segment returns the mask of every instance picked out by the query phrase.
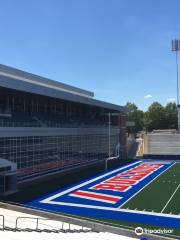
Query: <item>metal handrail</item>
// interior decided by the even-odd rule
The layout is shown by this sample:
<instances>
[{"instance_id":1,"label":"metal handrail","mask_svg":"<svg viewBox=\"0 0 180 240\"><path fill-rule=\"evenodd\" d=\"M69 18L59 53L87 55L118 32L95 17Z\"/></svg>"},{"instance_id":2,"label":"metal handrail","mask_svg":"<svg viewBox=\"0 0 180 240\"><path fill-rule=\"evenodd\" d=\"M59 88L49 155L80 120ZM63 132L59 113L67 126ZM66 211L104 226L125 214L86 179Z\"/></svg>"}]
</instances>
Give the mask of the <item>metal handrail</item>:
<instances>
[{"instance_id":1,"label":"metal handrail","mask_svg":"<svg viewBox=\"0 0 180 240\"><path fill-rule=\"evenodd\" d=\"M58 217L58 220L52 219L55 221L60 221L61 223L59 227L59 230L63 232L69 231L68 230L67 228L63 229L64 228L64 224L69 222L71 219L72 221L71 225L72 224L77 225L82 227L81 231L85 231L85 232L87 231L82 228L87 227L89 228L89 231L96 232L98 231L94 228L94 223L93 226L85 226L81 225L81 221L82 221L82 224L84 224L84 220L81 220L80 219L80 223L77 223L77 219L73 218L74 217L63 215L62 213L60 214L60 220ZM20 203L8 202L1 200L0 205L7 208L11 210L15 210L16 211L29 213L33 214L32 213L33 211L31 208L30 213L28 209L27 207L27 212L24 210L25 205L19 204ZM40 217L38 221L41 219L44 220L52 220L49 217L47 218L43 216ZM20 227L18 230L18 223L19 219L18 221L17 219L16 228L14 228L14 231L18 231L22 229ZM64 221L64 219L61 219L62 218L67 218L67 221ZM38 212L35 212L35 216L37 213ZM22 217L20 218L24 218L26 217ZM39 214L41 214L40 211ZM6 226L3 227L6 228ZM37 211L36 209L35 211ZM32 219L31 217L30 219ZM37 219L36 217L35 219Z\"/></svg>"},{"instance_id":2,"label":"metal handrail","mask_svg":"<svg viewBox=\"0 0 180 240\"><path fill-rule=\"evenodd\" d=\"M35 230L39 231L37 230L39 230L38 225L39 227L39 220L47 220L42 218L28 217L17 217L16 220L15 225L15 229L21 229L19 228L18 227L18 223L19 219L32 219L36 220L36 226Z\"/></svg>"},{"instance_id":3,"label":"metal handrail","mask_svg":"<svg viewBox=\"0 0 180 240\"><path fill-rule=\"evenodd\" d=\"M43 218L27 217L17 217L16 219L15 226L15 230L20 230L23 228L18 228L18 221L21 219L28 219L32 220L32 219L36 220L36 228L34 229L31 228L32 231L43 231L47 229L40 230L42 229L39 229L39 220L50 220L48 219ZM78 231L86 232L83 227L83 225L81 230L71 229L71 225L72 224L68 223L68 229L64 229L64 222L62 222L62 227L57 229L58 233L59 231L68 232L80 232ZM50 231L54 232L56 230L54 229L52 230L47 230Z\"/></svg>"},{"instance_id":4,"label":"metal handrail","mask_svg":"<svg viewBox=\"0 0 180 240\"><path fill-rule=\"evenodd\" d=\"M7 227L5 225L5 217L4 215L0 215L0 218L2 218L2 229L0 229L2 231L6 231L4 230L11 231L32 231L41 232L45 231L50 232L57 232L55 233L64 232L72 232L70 233L77 232L88 232L93 230L86 231L82 225L82 228L78 230L76 229L71 229L71 225L72 224L68 223L68 229L64 229L64 223L66 222L62 222L62 227L60 228L50 230L48 229L39 229L39 221L42 220L50 220L45 218L28 217L17 217L15 223L15 228ZM20 219L25 219L36 220L36 226L33 230L33 228L24 228L18 227L18 223Z\"/></svg>"}]
</instances>

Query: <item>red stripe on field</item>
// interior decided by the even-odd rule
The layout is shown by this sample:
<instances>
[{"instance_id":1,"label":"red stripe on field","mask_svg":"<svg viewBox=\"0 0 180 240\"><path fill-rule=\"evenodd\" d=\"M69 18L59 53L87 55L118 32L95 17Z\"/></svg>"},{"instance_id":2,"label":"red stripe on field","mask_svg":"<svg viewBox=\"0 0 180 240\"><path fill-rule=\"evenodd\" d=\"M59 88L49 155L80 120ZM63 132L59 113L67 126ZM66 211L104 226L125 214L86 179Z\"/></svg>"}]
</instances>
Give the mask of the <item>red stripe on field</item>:
<instances>
[{"instance_id":1,"label":"red stripe on field","mask_svg":"<svg viewBox=\"0 0 180 240\"><path fill-rule=\"evenodd\" d=\"M72 193L74 195L85 197L90 197L96 199L102 200L115 202L115 203L119 201L120 199L121 198L109 195L95 193L91 192L81 191L77 191Z\"/></svg>"}]
</instances>

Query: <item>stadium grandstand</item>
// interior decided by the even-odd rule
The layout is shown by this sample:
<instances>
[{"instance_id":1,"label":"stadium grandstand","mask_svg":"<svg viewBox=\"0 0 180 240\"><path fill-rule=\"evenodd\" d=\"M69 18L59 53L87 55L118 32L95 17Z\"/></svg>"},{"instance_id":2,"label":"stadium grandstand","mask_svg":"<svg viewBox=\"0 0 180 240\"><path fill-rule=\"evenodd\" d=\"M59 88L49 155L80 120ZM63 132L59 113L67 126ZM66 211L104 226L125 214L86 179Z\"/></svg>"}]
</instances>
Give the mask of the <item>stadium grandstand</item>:
<instances>
[{"instance_id":1,"label":"stadium grandstand","mask_svg":"<svg viewBox=\"0 0 180 240\"><path fill-rule=\"evenodd\" d=\"M109 157L117 156L121 159L126 159L126 134L125 130L126 122L126 116L124 107L94 99L94 93L19 70L4 65L0 65L0 168L2 162L7 167L0 169L0 177L1 181L0 192L1 195L10 193L15 190L22 184L30 184L38 179L42 179L58 173L69 172L73 169L88 166L102 162Z\"/></svg>"}]
</instances>

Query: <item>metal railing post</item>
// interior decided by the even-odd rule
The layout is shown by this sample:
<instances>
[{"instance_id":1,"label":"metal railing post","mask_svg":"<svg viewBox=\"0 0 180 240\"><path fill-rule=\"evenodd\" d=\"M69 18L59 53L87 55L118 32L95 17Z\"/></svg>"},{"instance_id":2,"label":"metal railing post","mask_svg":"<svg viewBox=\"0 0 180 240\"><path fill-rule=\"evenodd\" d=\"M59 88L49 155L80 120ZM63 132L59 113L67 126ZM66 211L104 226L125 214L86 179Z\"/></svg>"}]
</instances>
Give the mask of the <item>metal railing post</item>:
<instances>
[{"instance_id":1,"label":"metal railing post","mask_svg":"<svg viewBox=\"0 0 180 240\"><path fill-rule=\"evenodd\" d=\"M5 225L5 219L4 215L0 215L0 216L2 219L2 231L4 231Z\"/></svg>"},{"instance_id":2,"label":"metal railing post","mask_svg":"<svg viewBox=\"0 0 180 240\"><path fill-rule=\"evenodd\" d=\"M39 218L37 218L36 226L36 230L38 230Z\"/></svg>"}]
</instances>

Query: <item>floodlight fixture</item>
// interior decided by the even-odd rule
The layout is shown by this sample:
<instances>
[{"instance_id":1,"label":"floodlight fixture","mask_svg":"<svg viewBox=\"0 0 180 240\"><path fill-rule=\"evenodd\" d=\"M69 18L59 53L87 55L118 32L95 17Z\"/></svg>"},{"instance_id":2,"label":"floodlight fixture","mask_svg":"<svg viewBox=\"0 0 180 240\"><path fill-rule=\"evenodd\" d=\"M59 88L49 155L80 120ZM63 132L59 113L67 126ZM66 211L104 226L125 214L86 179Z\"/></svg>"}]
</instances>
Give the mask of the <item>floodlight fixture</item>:
<instances>
[{"instance_id":1,"label":"floodlight fixture","mask_svg":"<svg viewBox=\"0 0 180 240\"><path fill-rule=\"evenodd\" d=\"M179 39L176 39L172 40L172 51L180 51L180 40Z\"/></svg>"}]
</instances>

